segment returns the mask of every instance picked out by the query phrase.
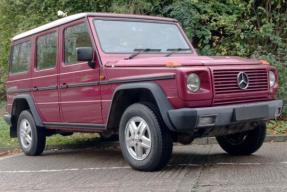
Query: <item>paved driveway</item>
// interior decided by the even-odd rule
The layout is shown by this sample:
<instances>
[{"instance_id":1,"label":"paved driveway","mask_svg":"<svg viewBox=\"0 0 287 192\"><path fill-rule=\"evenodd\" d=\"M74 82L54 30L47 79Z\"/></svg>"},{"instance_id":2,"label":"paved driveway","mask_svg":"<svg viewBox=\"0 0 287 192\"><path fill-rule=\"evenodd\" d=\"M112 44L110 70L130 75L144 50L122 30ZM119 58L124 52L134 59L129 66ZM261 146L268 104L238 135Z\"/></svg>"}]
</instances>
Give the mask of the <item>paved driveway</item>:
<instances>
[{"instance_id":1,"label":"paved driveway","mask_svg":"<svg viewBox=\"0 0 287 192\"><path fill-rule=\"evenodd\" d=\"M147 173L132 170L123 160L119 148L110 148L100 149L94 148L79 150L47 151L42 156L36 157L28 157L21 154L12 157L0 159L0 191L55 191L59 192L66 191L135 191L216 191L220 192L241 191L287 191L287 143L265 143L263 148L254 155L247 157L232 157L227 155L216 145L200 145L178 146L174 147L173 157L167 168L159 172Z\"/></svg>"}]
</instances>

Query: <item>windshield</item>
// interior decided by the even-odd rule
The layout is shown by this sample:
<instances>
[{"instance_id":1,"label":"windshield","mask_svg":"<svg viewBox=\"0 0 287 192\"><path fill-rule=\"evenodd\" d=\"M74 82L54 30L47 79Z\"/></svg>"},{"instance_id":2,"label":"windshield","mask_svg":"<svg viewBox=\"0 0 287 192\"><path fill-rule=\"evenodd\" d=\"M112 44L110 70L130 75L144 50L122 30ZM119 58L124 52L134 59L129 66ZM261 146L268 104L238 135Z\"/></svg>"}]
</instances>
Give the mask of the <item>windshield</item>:
<instances>
[{"instance_id":1,"label":"windshield","mask_svg":"<svg viewBox=\"0 0 287 192\"><path fill-rule=\"evenodd\" d=\"M103 20L99 20L95 19L94 22L101 46L104 52L109 53L131 53L138 49L156 49L161 51L159 52L168 52L172 49L181 49L185 52L190 53L191 51L189 46L180 31L176 24L170 23L158 23L131 21L121 21Z\"/></svg>"}]
</instances>

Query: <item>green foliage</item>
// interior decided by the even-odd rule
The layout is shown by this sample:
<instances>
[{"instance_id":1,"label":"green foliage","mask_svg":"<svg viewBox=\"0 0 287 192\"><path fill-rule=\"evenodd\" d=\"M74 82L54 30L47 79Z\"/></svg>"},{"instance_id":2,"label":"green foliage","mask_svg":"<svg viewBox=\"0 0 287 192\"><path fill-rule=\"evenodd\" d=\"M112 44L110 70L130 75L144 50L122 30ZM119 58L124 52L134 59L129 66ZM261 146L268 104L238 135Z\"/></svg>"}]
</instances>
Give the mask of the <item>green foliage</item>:
<instances>
[{"instance_id":1,"label":"green foliage","mask_svg":"<svg viewBox=\"0 0 287 192\"><path fill-rule=\"evenodd\" d=\"M51 21L57 19L57 11L61 10L68 13L68 15L80 12L106 12L133 13L151 15L158 15L176 18L181 22L193 44L199 51L202 55L235 55L245 57L253 57L267 60L279 69L281 86L280 85L279 97L287 101L287 94L286 79L287 73L286 69L287 65L287 0L224 0L220 1L216 0L84 0L80 1L70 0L0 0L0 99L4 98L4 83L6 76L8 52L11 37L18 33Z\"/></svg>"},{"instance_id":2,"label":"green foliage","mask_svg":"<svg viewBox=\"0 0 287 192\"><path fill-rule=\"evenodd\" d=\"M0 120L0 148L7 147L14 147L18 146L17 141L17 139L11 139L9 135L9 128L7 124L6 124L2 118Z\"/></svg>"},{"instance_id":3,"label":"green foliage","mask_svg":"<svg viewBox=\"0 0 287 192\"><path fill-rule=\"evenodd\" d=\"M267 128L268 134L275 135L286 135L287 133L287 126L286 121L272 121L274 120L270 121L267 125Z\"/></svg>"}]
</instances>

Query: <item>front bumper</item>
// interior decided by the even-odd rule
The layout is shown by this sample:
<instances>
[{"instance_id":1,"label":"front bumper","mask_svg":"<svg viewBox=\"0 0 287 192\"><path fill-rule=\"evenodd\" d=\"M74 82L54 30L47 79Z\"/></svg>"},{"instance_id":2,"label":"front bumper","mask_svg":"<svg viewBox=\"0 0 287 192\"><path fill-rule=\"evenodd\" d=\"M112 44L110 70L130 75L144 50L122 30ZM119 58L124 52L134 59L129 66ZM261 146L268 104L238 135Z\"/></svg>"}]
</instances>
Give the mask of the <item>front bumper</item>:
<instances>
[{"instance_id":1,"label":"front bumper","mask_svg":"<svg viewBox=\"0 0 287 192\"><path fill-rule=\"evenodd\" d=\"M282 100L273 100L271 101L261 102L241 104L221 106L210 107L198 108L186 108L170 110L168 111L168 115L171 122L176 130L182 132L190 132L197 128L212 127L221 127L242 122L248 122L258 120L265 120L276 119L281 113L283 104Z\"/></svg>"},{"instance_id":2,"label":"front bumper","mask_svg":"<svg viewBox=\"0 0 287 192\"><path fill-rule=\"evenodd\" d=\"M3 118L7 124L11 125L11 115L7 114L5 114Z\"/></svg>"}]
</instances>

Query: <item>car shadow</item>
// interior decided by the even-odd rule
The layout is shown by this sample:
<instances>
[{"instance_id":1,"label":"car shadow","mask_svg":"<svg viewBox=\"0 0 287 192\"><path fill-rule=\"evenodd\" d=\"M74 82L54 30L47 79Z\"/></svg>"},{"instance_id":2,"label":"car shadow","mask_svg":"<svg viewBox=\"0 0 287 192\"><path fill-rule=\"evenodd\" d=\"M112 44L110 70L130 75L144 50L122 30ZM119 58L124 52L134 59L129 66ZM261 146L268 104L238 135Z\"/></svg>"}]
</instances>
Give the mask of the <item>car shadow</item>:
<instances>
[{"instance_id":1,"label":"car shadow","mask_svg":"<svg viewBox=\"0 0 287 192\"><path fill-rule=\"evenodd\" d=\"M170 162L169 160L168 169L175 168L179 166L192 167L208 166L227 165L238 165L259 164L265 162L270 162L273 160L269 157L256 154L248 156L232 156L225 153L218 148L218 147L210 152L205 148L208 146L196 146L196 149L189 146L179 146L181 147L174 150ZM122 156L120 148L118 143L114 142L101 142L99 141L95 147L95 145L83 148L73 149L54 149L46 151L42 156L51 156L49 157L61 156L61 159L76 157L80 161L84 160L89 161L100 162L107 161L108 164L112 164L117 165L119 164L127 166L127 164L124 160ZM203 149L201 153L201 147Z\"/></svg>"},{"instance_id":2,"label":"car shadow","mask_svg":"<svg viewBox=\"0 0 287 192\"><path fill-rule=\"evenodd\" d=\"M235 156L229 155L225 153L216 153L206 154L192 153L192 150L189 154L185 153L179 153L173 154L171 159L170 161L170 165L175 165L173 166L180 165L189 165L193 166L199 165L197 166L204 165L226 165L231 164L229 165L236 164L258 164L271 161L271 159L265 156L257 155L257 154L246 156Z\"/></svg>"}]
</instances>

